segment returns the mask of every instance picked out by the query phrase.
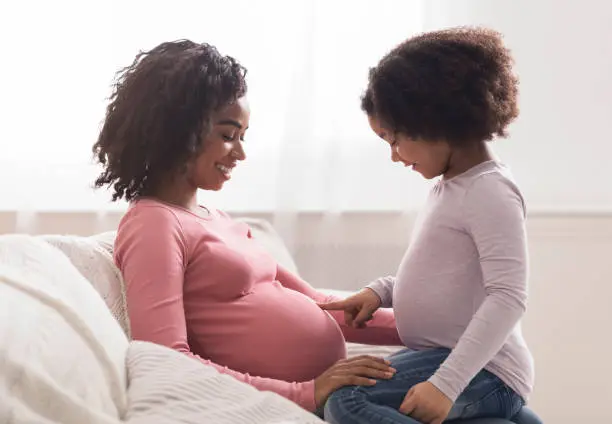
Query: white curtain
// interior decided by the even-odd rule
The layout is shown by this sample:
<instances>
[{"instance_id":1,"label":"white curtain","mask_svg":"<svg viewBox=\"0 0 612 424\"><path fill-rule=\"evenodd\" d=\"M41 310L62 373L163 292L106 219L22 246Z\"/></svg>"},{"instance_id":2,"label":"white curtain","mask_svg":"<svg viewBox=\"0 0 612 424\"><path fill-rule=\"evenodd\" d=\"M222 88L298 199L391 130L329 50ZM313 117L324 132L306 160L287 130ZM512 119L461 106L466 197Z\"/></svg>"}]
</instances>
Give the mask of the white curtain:
<instances>
[{"instance_id":1,"label":"white curtain","mask_svg":"<svg viewBox=\"0 0 612 424\"><path fill-rule=\"evenodd\" d=\"M370 67L396 43L421 30L464 24L487 24L503 32L515 55L521 82L521 116L511 130L512 138L495 144L512 167L533 210L609 211L612 207L612 191L605 182L610 148L606 118L612 112L610 74L612 70L609 23L612 7L568 3L558 11L553 0L505 2L493 4L486 0L197 0L118 0L96 1L58 0L25 0L0 3L0 35L2 42L0 74L0 211L100 211L125 208L125 203L111 204L106 190L95 191L90 187L100 169L91 162L91 147L96 139L114 72L131 61L138 50L151 48L162 41L183 38L212 43L224 53L236 57L247 67L252 116L247 142L248 159L236 171L233 179L220 193L201 193L201 201L234 212L276 212L278 224L286 227L296 211L323 211L329 218L342 211L412 211L421 204L429 187L419 176L389 162L389 148L372 134L358 104ZM529 6L530 13L523 12L521 6Z\"/></svg>"},{"instance_id":2,"label":"white curtain","mask_svg":"<svg viewBox=\"0 0 612 424\"><path fill-rule=\"evenodd\" d=\"M305 210L326 211L405 208L424 193L423 184L415 184L416 193L406 188L406 175L398 168L390 165L388 148L369 131L365 115L360 111L359 98L365 86L368 68L396 43L421 29L422 13L420 0L353 1L347 0L254 1L146 0L81 2L65 0L39 1L2 3L3 70L0 172L3 193L0 204L2 210L101 210L126 207L122 204L110 205L108 192L90 189L99 168L92 164L90 151L103 117L106 96L115 71L130 63L137 51L150 48L163 41L184 38L212 43L224 53L234 56L247 67L252 117L247 139L248 160L237 169L231 182L219 193L201 193L201 202L212 202L224 209L241 212Z\"/></svg>"}]
</instances>

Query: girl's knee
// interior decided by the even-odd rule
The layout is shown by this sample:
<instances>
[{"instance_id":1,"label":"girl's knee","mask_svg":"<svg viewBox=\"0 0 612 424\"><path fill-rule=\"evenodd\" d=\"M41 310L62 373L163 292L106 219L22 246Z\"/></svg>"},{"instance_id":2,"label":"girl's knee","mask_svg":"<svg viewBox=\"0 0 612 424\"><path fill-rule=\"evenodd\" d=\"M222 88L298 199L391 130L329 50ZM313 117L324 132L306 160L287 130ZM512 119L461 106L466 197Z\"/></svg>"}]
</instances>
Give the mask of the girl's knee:
<instances>
[{"instance_id":1,"label":"girl's knee","mask_svg":"<svg viewBox=\"0 0 612 424\"><path fill-rule=\"evenodd\" d=\"M360 395L354 386L347 386L339 389L332 393L325 403L324 412L323 411L325 421L332 424L340 424L340 417L344 416L350 408L350 406L355 404L360 396Z\"/></svg>"},{"instance_id":2,"label":"girl's knee","mask_svg":"<svg viewBox=\"0 0 612 424\"><path fill-rule=\"evenodd\" d=\"M353 386L347 386L339 389L333 392L326 401L325 407L326 411L329 405L336 405L345 402L349 401L355 397L355 389L357 389Z\"/></svg>"},{"instance_id":3,"label":"girl's knee","mask_svg":"<svg viewBox=\"0 0 612 424\"><path fill-rule=\"evenodd\" d=\"M337 409L337 405L332 405L332 403L336 401L333 401L331 395L330 397L326 402L323 411L323 418L327 423L334 424L339 424L339 423L335 417L333 411Z\"/></svg>"}]
</instances>

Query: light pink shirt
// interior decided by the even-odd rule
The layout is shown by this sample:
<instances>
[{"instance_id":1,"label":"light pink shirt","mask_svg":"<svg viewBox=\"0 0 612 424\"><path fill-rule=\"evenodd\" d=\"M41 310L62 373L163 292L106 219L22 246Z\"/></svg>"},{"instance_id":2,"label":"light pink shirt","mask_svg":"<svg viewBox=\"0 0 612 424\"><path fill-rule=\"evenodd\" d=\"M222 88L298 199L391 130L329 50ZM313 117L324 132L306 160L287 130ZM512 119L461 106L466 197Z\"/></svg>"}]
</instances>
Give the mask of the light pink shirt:
<instances>
[{"instance_id":1,"label":"light pink shirt","mask_svg":"<svg viewBox=\"0 0 612 424\"><path fill-rule=\"evenodd\" d=\"M381 309L366 329L354 329L344 326L342 312L329 313L321 310L315 303L336 300L318 292L301 279L278 266L274 259L251 237L248 226L233 220L220 211L212 211L207 219L186 210L149 199L142 199L132 204L120 224L115 245L115 260L126 282L128 310L133 338L157 343L185 353L261 390L274 391L311 411L315 410L314 379L337 361L346 356L345 340L373 344L400 344L392 311Z\"/></svg>"},{"instance_id":2,"label":"light pink shirt","mask_svg":"<svg viewBox=\"0 0 612 424\"><path fill-rule=\"evenodd\" d=\"M384 306L393 306L400 336L408 348L418 349L443 347L452 349L452 353L430 380L433 384L454 401L478 372L484 368L495 374L526 400L532 390L534 376L532 358L521 333L520 320L526 308L528 267L525 225L525 207L523 198L507 169L499 163L489 160L454 178L438 182L432 191L415 229L412 240L395 277L381 278L369 286L381 297Z\"/></svg>"}]
</instances>

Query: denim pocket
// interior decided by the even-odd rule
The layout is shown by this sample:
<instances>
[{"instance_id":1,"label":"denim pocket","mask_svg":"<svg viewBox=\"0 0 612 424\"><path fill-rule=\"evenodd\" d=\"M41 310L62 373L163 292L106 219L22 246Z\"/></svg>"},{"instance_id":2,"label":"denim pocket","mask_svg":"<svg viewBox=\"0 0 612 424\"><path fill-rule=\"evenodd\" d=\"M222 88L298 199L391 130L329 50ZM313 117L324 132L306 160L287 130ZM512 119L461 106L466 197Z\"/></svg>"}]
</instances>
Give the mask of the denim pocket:
<instances>
[{"instance_id":1,"label":"denim pocket","mask_svg":"<svg viewBox=\"0 0 612 424\"><path fill-rule=\"evenodd\" d=\"M507 392L509 400L509 408L512 412L509 418L513 417L519 413L521 409L525 406L525 402L521 396L517 394L514 390L505 385L504 384L504 388Z\"/></svg>"},{"instance_id":2,"label":"denim pocket","mask_svg":"<svg viewBox=\"0 0 612 424\"><path fill-rule=\"evenodd\" d=\"M491 390L482 397L466 405L458 418L464 419L481 418L503 418L508 419L517 414L523 405L523 399L504 384L500 382L501 384Z\"/></svg>"}]
</instances>

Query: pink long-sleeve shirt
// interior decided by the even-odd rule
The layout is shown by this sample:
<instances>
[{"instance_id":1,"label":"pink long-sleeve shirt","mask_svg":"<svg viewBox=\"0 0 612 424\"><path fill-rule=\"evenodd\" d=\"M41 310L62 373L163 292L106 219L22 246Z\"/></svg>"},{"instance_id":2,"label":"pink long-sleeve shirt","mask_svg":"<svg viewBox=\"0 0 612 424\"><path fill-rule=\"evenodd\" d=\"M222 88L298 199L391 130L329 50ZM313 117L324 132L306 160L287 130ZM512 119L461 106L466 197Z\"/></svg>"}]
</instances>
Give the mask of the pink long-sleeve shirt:
<instances>
[{"instance_id":1,"label":"pink long-sleeve shirt","mask_svg":"<svg viewBox=\"0 0 612 424\"><path fill-rule=\"evenodd\" d=\"M315 304L336 300L318 292L300 278L285 270L252 238L247 225L233 220L222 212L211 210L208 217L151 199L141 199L132 204L120 224L115 245L115 260L125 280L132 337L164 345L189 355L261 390L273 391L311 411L315 410L314 379L336 362L346 356L345 340L370 344L401 344L392 311L383 309L378 311L366 329L354 329L344 325L343 312L324 312Z\"/></svg>"}]
</instances>

